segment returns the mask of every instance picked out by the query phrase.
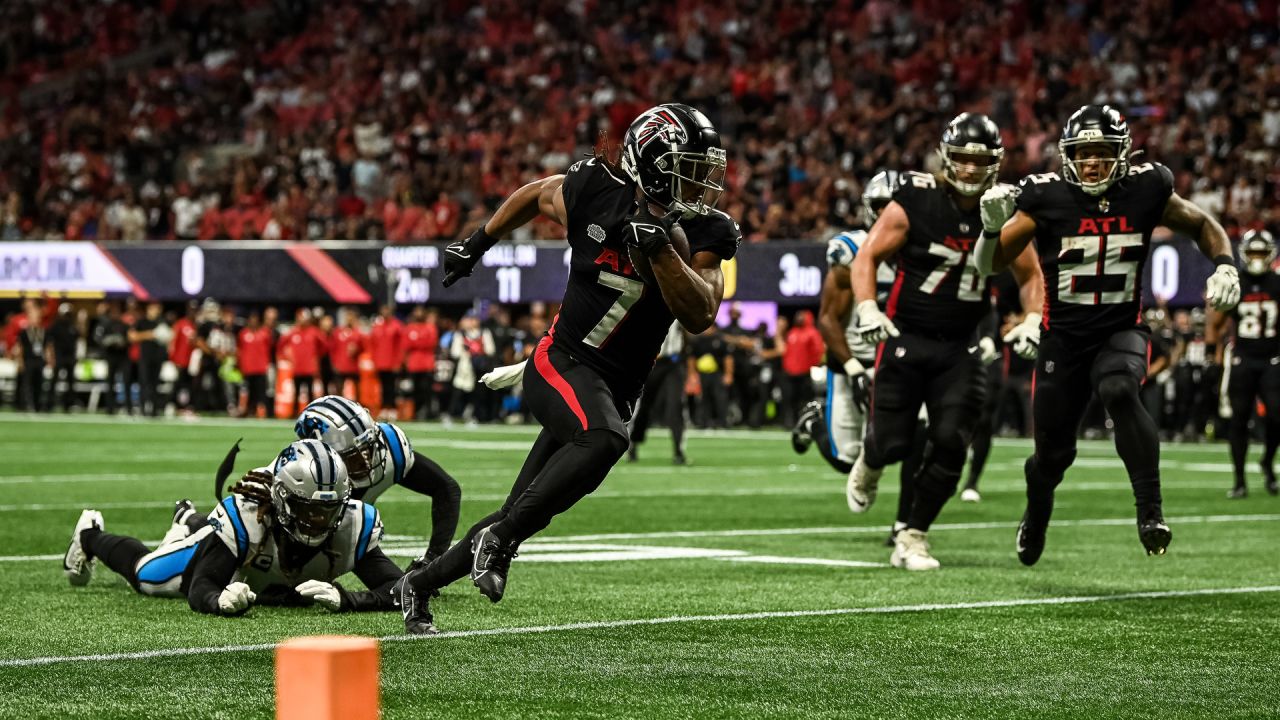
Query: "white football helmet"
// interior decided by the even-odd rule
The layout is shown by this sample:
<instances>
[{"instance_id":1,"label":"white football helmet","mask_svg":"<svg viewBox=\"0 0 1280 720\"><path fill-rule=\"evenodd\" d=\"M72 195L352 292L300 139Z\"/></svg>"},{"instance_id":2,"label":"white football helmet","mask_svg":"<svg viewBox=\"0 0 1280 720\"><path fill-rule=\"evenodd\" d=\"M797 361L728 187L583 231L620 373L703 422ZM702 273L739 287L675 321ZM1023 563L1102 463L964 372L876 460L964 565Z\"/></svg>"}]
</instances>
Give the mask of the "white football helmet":
<instances>
[{"instance_id":1,"label":"white football helmet","mask_svg":"<svg viewBox=\"0 0 1280 720\"><path fill-rule=\"evenodd\" d=\"M307 546L315 547L321 545L336 529L342 520L344 507L350 497L351 489L347 469L341 457L333 448L317 440L297 440L282 451L273 466L272 503L277 523L293 539Z\"/></svg>"},{"instance_id":2,"label":"white football helmet","mask_svg":"<svg viewBox=\"0 0 1280 720\"><path fill-rule=\"evenodd\" d=\"M380 450L381 434L370 412L361 404L341 396L329 395L314 400L305 407L295 424L295 433L299 439L318 439L337 451L345 463L351 482L359 486L367 484L374 471L384 463L384 455Z\"/></svg>"}]
</instances>

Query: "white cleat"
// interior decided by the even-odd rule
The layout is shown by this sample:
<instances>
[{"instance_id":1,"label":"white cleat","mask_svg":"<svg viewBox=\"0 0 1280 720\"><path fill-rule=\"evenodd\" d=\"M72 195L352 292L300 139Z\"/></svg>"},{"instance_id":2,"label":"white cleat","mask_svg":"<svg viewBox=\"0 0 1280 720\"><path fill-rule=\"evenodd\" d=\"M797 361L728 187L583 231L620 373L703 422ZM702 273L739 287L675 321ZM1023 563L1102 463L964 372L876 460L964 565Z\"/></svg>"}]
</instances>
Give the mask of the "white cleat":
<instances>
[{"instance_id":1,"label":"white cleat","mask_svg":"<svg viewBox=\"0 0 1280 720\"><path fill-rule=\"evenodd\" d=\"M913 571L935 570L940 567L940 563L931 556L926 532L914 529L904 529L897 534L895 546L890 559L891 565L896 568L903 568Z\"/></svg>"},{"instance_id":2,"label":"white cleat","mask_svg":"<svg viewBox=\"0 0 1280 720\"><path fill-rule=\"evenodd\" d=\"M976 488L964 488L961 493L960 496L961 501L966 502L977 503L981 501L981 496Z\"/></svg>"},{"instance_id":3,"label":"white cleat","mask_svg":"<svg viewBox=\"0 0 1280 720\"><path fill-rule=\"evenodd\" d=\"M76 586L83 586L88 584L92 576L94 567L94 560L85 553L81 545L80 535L82 531L92 527L103 529L104 523L101 513L95 510L85 509L76 523L70 543L64 558L63 569L71 585Z\"/></svg>"},{"instance_id":4,"label":"white cleat","mask_svg":"<svg viewBox=\"0 0 1280 720\"><path fill-rule=\"evenodd\" d=\"M846 486L846 498L849 510L853 513L859 514L867 511L874 502L877 494L878 484L884 469L872 469L864 463L864 454L860 454L849 474Z\"/></svg>"}]
</instances>

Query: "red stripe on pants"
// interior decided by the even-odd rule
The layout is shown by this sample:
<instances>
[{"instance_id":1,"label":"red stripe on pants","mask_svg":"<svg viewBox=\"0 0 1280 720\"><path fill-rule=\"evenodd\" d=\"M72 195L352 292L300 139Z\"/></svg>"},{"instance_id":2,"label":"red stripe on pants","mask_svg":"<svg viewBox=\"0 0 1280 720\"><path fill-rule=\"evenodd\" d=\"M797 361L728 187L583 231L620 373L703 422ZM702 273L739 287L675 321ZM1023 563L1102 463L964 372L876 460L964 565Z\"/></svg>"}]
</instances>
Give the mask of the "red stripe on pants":
<instances>
[{"instance_id":1,"label":"red stripe on pants","mask_svg":"<svg viewBox=\"0 0 1280 720\"><path fill-rule=\"evenodd\" d=\"M554 367L548 356L548 350L551 344L551 335L544 337L538 345L534 355L535 368L561 396L578 419L584 431L588 429L588 422L584 411L580 404L572 387Z\"/></svg>"}]
</instances>

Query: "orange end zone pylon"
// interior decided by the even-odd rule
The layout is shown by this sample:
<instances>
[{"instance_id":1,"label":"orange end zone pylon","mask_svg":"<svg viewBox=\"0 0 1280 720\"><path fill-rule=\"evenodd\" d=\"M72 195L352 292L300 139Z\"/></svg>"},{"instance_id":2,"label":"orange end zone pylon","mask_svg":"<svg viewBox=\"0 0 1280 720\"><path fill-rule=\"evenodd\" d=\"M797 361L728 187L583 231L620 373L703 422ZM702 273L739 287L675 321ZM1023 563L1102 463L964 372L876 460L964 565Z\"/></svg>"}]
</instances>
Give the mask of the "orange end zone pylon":
<instances>
[{"instance_id":1,"label":"orange end zone pylon","mask_svg":"<svg viewBox=\"0 0 1280 720\"><path fill-rule=\"evenodd\" d=\"M277 720L376 720L379 716L379 647L376 639L350 636L314 636L291 639L281 644L276 650Z\"/></svg>"}]
</instances>

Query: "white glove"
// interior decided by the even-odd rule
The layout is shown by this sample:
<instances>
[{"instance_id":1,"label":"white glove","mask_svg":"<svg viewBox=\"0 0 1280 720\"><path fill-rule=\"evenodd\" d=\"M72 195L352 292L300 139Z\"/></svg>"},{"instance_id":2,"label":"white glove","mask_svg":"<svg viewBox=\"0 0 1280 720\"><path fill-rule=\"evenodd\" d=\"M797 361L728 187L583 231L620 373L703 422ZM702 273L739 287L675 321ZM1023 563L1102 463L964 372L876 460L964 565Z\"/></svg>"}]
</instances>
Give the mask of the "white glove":
<instances>
[{"instance_id":1,"label":"white glove","mask_svg":"<svg viewBox=\"0 0 1280 720\"><path fill-rule=\"evenodd\" d=\"M1230 310L1238 303L1241 293L1237 268L1232 265L1217 265L1216 271L1207 279L1205 296L1207 301L1216 311L1223 312Z\"/></svg>"},{"instance_id":2,"label":"white glove","mask_svg":"<svg viewBox=\"0 0 1280 720\"><path fill-rule=\"evenodd\" d=\"M979 358L983 364L989 364L998 358L1000 355L992 338L983 336L979 341L978 346L980 351Z\"/></svg>"},{"instance_id":3,"label":"white glove","mask_svg":"<svg viewBox=\"0 0 1280 720\"><path fill-rule=\"evenodd\" d=\"M482 375L480 379L483 384L494 390L503 389L518 384L522 379L527 361L523 361L516 364L498 367Z\"/></svg>"},{"instance_id":4,"label":"white glove","mask_svg":"<svg viewBox=\"0 0 1280 720\"><path fill-rule=\"evenodd\" d=\"M865 342L872 345L876 345L891 337L898 337L900 333L891 319L881 312L876 301L868 299L858 303L855 310L858 321L857 331Z\"/></svg>"},{"instance_id":5,"label":"white glove","mask_svg":"<svg viewBox=\"0 0 1280 720\"><path fill-rule=\"evenodd\" d=\"M1040 313L1028 312L1023 321L1013 328L1002 338L1005 343L1011 345L1015 353L1024 359L1033 359L1037 356L1041 332L1040 327L1042 318Z\"/></svg>"},{"instance_id":6,"label":"white glove","mask_svg":"<svg viewBox=\"0 0 1280 720\"><path fill-rule=\"evenodd\" d=\"M330 583L313 579L300 584L295 589L301 596L308 599L332 612L339 612L341 605L341 597L337 588Z\"/></svg>"},{"instance_id":7,"label":"white glove","mask_svg":"<svg viewBox=\"0 0 1280 720\"><path fill-rule=\"evenodd\" d=\"M984 192L980 201L980 214L984 229L988 233L995 234L999 233L1004 224L1012 217L1015 211L1015 205L1019 192L1017 187L1003 183L998 183Z\"/></svg>"},{"instance_id":8,"label":"white glove","mask_svg":"<svg viewBox=\"0 0 1280 720\"><path fill-rule=\"evenodd\" d=\"M221 593L218 600L219 609L223 615L233 615L245 611L256 599L256 594L250 590L248 585L242 582L231 582Z\"/></svg>"}]
</instances>

